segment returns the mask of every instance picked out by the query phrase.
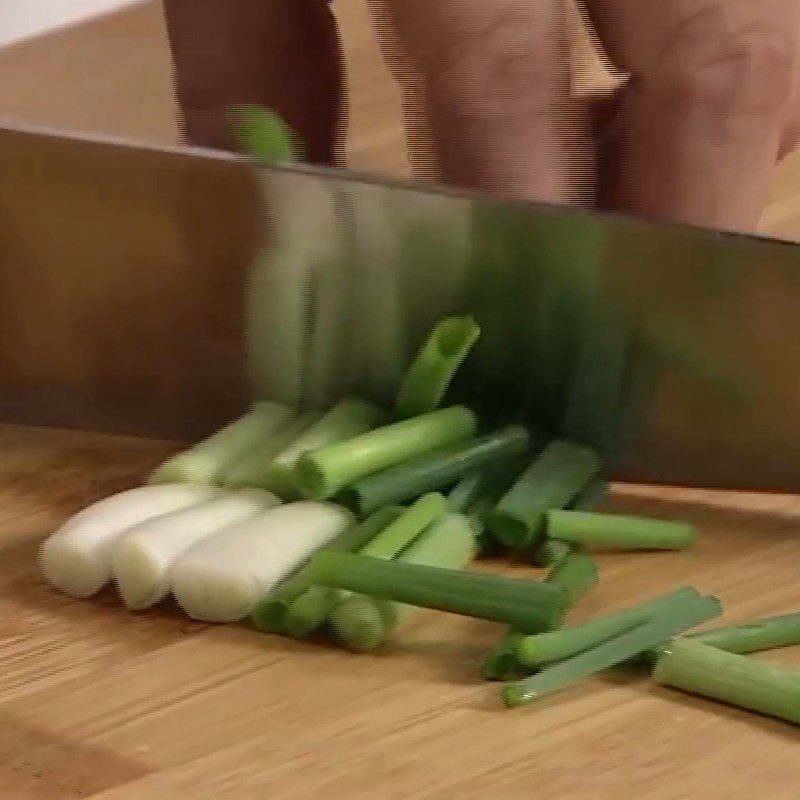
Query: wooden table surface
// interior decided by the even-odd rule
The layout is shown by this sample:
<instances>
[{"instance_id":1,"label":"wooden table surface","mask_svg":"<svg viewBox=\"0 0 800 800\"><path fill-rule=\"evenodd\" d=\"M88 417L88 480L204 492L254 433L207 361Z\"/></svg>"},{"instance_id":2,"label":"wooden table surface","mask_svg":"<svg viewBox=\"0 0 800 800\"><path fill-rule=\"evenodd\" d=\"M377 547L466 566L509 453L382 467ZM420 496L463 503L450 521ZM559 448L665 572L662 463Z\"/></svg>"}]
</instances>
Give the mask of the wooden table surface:
<instances>
[{"instance_id":1,"label":"wooden table surface","mask_svg":"<svg viewBox=\"0 0 800 800\"><path fill-rule=\"evenodd\" d=\"M111 590L87 602L66 599L44 585L36 565L37 544L66 517L90 501L136 483L169 449L162 443L69 432L0 427L0 796L5 800L210 800L262 798L524 798L539 796L562 800L798 798L800 736L795 728L653 686L643 675L610 673L528 709L502 709L496 686L480 682L477 671L484 653L502 634L501 626L425 611L392 643L374 655L351 655L324 643L297 643L236 626L208 626L190 621L170 606L134 616L123 609ZM700 531L699 546L692 553L601 555L601 583L575 611L575 620L687 583L720 596L732 621L797 609L800 502L792 498L735 498L637 489L617 493L613 506L693 519ZM770 659L800 666L799 649L769 655Z\"/></svg>"}]
</instances>

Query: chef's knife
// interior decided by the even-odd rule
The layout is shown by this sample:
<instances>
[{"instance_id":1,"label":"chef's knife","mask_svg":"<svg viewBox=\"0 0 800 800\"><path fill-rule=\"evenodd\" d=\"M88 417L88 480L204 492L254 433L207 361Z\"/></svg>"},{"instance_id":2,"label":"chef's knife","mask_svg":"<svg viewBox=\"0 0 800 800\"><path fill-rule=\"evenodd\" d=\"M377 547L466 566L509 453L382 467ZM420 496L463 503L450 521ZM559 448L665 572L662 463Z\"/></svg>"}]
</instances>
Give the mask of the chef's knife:
<instances>
[{"instance_id":1,"label":"chef's knife","mask_svg":"<svg viewBox=\"0 0 800 800\"><path fill-rule=\"evenodd\" d=\"M485 420L519 418L545 433L589 442L608 453L616 478L696 486L797 491L800 487L800 336L800 251L797 244L612 215L431 189L346 173L298 166L256 168L226 155L154 148L28 131L0 132L0 419L169 436L197 436L237 412L252 394L318 407L352 392L389 402L407 363L433 324L449 313L474 313L483 336L452 396L478 406Z\"/></svg>"}]
</instances>

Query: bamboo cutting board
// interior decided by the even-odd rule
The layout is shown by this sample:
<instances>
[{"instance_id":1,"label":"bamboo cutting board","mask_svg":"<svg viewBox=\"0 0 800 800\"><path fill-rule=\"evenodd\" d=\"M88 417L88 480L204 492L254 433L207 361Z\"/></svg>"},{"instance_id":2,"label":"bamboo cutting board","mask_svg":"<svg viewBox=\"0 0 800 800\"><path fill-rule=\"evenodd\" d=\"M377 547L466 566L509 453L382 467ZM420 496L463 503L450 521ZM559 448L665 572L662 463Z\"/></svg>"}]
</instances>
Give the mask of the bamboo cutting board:
<instances>
[{"instance_id":1,"label":"bamboo cutting board","mask_svg":"<svg viewBox=\"0 0 800 800\"><path fill-rule=\"evenodd\" d=\"M68 515L90 501L138 482L169 449L164 443L95 435L0 426L0 799L5 800L245 800L265 798L548 798L552 800L681 800L685 798L797 800L800 783L799 734L793 727L658 688L634 674L610 673L530 709L504 711L495 688L476 677L482 657L503 633L499 626L427 611L380 653L359 657L322 644L296 643L236 626L206 626L188 620L170 606L135 616L123 610L111 591L90 601L71 601L46 588L37 572L36 544ZM702 493L662 494L638 490L615 495L615 507L692 519L699 526L700 542L696 552L600 557L601 583L575 612L575 619L690 582L721 597L731 621L798 609L800 556L800 503L791 499L715 499ZM800 648L768 657L800 667Z\"/></svg>"}]
</instances>

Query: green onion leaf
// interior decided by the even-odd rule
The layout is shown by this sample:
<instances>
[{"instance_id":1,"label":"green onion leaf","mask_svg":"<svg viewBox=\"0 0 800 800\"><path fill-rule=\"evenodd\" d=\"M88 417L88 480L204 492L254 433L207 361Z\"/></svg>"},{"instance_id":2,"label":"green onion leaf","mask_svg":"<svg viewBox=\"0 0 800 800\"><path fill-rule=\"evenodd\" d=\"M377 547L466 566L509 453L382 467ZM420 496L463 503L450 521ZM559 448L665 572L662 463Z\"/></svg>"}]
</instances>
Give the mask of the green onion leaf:
<instances>
[{"instance_id":1,"label":"green onion leaf","mask_svg":"<svg viewBox=\"0 0 800 800\"><path fill-rule=\"evenodd\" d=\"M407 371L400 388L396 402L396 413L402 418L414 417L434 410L441 404L454 375L479 337L480 329L472 316L446 318L438 323Z\"/></svg>"},{"instance_id":2,"label":"green onion leaf","mask_svg":"<svg viewBox=\"0 0 800 800\"><path fill-rule=\"evenodd\" d=\"M570 608L593 587L597 584L599 576L597 565L594 559L588 554L575 552L570 552L552 569L546 579L547 583L563 591L568 599Z\"/></svg>"},{"instance_id":3,"label":"green onion leaf","mask_svg":"<svg viewBox=\"0 0 800 800\"><path fill-rule=\"evenodd\" d=\"M593 648L554 665L527 679L506 684L503 690L503 699L507 706L515 707L531 703L543 697L566 688L590 676L616 665L629 660L680 633L720 614L722 608L715 597L692 597L676 599L659 609L650 620Z\"/></svg>"},{"instance_id":4,"label":"green onion leaf","mask_svg":"<svg viewBox=\"0 0 800 800\"><path fill-rule=\"evenodd\" d=\"M550 443L521 476L499 503L489 522L490 531L502 542L510 547L521 548L533 545L541 534L547 510L566 507L600 471L601 465L596 453L584 447L565 441L555 441Z\"/></svg>"},{"instance_id":5,"label":"green onion leaf","mask_svg":"<svg viewBox=\"0 0 800 800\"><path fill-rule=\"evenodd\" d=\"M746 656L727 652L686 637L680 637L673 640L657 660L652 677L657 683L766 715L800 724L800 670L757 661Z\"/></svg>"}]
</instances>

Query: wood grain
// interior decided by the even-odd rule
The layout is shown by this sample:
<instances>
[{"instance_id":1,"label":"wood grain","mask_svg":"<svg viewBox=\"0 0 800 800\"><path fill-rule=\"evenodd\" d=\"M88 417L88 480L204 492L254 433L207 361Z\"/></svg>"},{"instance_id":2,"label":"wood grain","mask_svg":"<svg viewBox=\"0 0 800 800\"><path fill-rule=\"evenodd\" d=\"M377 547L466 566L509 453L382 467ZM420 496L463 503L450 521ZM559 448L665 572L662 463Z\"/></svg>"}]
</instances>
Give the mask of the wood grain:
<instances>
[{"instance_id":1,"label":"wood grain","mask_svg":"<svg viewBox=\"0 0 800 800\"><path fill-rule=\"evenodd\" d=\"M142 615L125 612L110 589L90 602L65 599L43 584L34 559L39 541L71 513L92 500L137 482L170 450L163 442L0 426L0 720L0 784L3 800L116 800L208 798L350 798L529 797L531 792L565 800L750 798L755 785L763 798L796 798L798 733L792 727L653 687L642 674L610 673L532 708L510 712L501 707L496 686L481 683L477 676L482 656L502 634L501 626L424 611L382 651L362 657L341 652L325 642L299 643L256 633L243 626L207 626L187 620L169 605ZM721 596L730 622L797 608L800 499L764 497L752 508L751 498L621 487L611 503L616 508L690 519L699 526L700 542L696 552L600 556L601 583L574 613L577 620L686 583ZM788 650L767 657L800 667L800 652ZM534 574L519 566L513 573Z\"/></svg>"}]
</instances>

